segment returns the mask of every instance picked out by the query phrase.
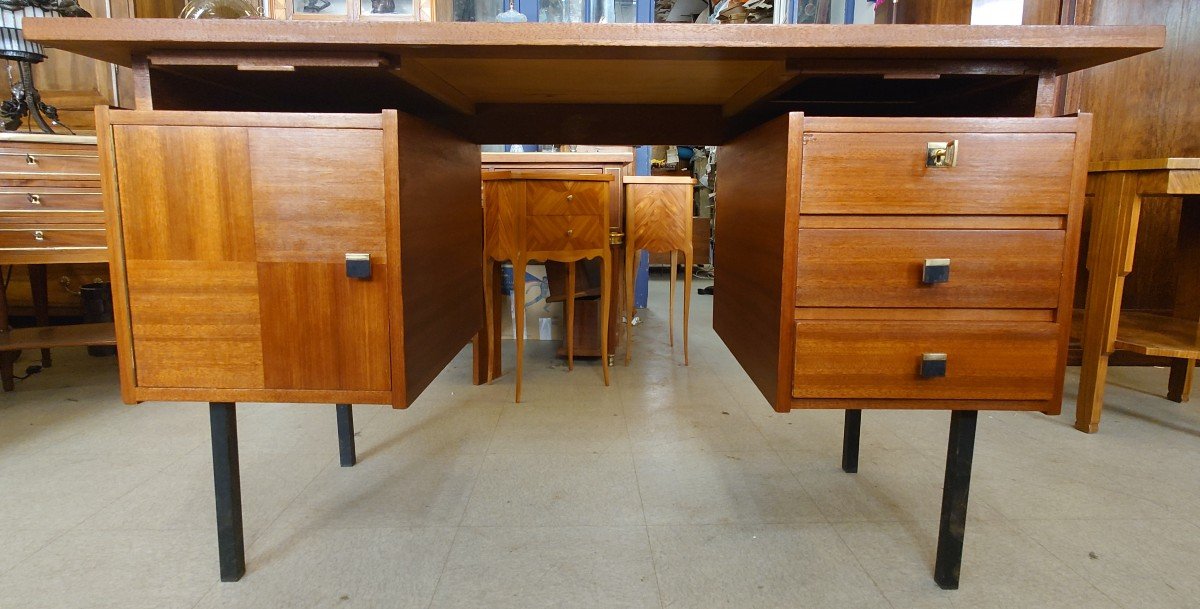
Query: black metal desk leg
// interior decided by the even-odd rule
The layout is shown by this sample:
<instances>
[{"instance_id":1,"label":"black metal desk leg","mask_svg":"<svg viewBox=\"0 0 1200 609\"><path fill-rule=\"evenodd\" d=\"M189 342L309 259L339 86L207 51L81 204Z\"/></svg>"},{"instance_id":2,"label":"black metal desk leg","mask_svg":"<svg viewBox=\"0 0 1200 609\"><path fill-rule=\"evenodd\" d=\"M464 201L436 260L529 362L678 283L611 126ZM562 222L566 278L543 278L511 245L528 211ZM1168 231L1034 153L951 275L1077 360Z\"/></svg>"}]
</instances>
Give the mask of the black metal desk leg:
<instances>
[{"instance_id":1,"label":"black metal desk leg","mask_svg":"<svg viewBox=\"0 0 1200 609\"><path fill-rule=\"evenodd\" d=\"M356 465L356 456L352 404L337 404L336 409L339 444L340 463L341 467L350 467Z\"/></svg>"},{"instance_id":2,"label":"black metal desk leg","mask_svg":"<svg viewBox=\"0 0 1200 609\"><path fill-rule=\"evenodd\" d=\"M978 415L978 411L953 411L951 415L942 506L934 576L935 581L941 589L951 590L959 588L959 583L975 434Z\"/></svg>"},{"instance_id":3,"label":"black metal desk leg","mask_svg":"<svg viewBox=\"0 0 1200 609\"><path fill-rule=\"evenodd\" d=\"M221 581L230 582L239 580L245 572L245 564L240 480L235 403L230 402L211 402L210 407L210 422L212 441L215 496Z\"/></svg>"},{"instance_id":4,"label":"black metal desk leg","mask_svg":"<svg viewBox=\"0 0 1200 609\"><path fill-rule=\"evenodd\" d=\"M843 443L842 468L845 473L856 473L858 469L861 419L862 411L858 409L845 410L845 419Z\"/></svg>"}]
</instances>

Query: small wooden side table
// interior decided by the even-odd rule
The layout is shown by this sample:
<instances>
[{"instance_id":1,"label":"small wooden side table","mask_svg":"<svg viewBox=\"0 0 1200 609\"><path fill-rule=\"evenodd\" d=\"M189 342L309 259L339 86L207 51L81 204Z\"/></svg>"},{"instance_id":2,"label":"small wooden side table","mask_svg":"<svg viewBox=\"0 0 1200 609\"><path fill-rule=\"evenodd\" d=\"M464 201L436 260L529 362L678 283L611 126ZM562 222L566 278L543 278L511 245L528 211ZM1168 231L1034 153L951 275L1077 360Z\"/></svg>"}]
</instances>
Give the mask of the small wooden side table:
<instances>
[{"instance_id":1,"label":"small wooden side table","mask_svg":"<svg viewBox=\"0 0 1200 609\"><path fill-rule=\"evenodd\" d=\"M1200 182L1200 158L1167 158L1094 163L1089 169L1088 192L1093 195L1091 236L1087 262L1089 280L1082 332L1083 351L1076 428L1089 434L1098 431L1109 357L1116 350L1125 350L1146 355L1173 358L1167 398L1182 403L1189 399L1196 359L1200 359ZM1142 198L1167 196L1183 198L1178 237L1177 282L1173 315L1169 316L1120 311L1125 279L1132 269Z\"/></svg>"},{"instance_id":2,"label":"small wooden side table","mask_svg":"<svg viewBox=\"0 0 1200 609\"><path fill-rule=\"evenodd\" d=\"M668 176L628 176L624 180L626 210L625 215L626 249L625 271L626 319L632 320L635 312L633 287L637 268L636 257L640 250L670 254L670 292L668 316L669 324L669 342L673 347L674 323L674 305L677 279L678 253L683 252L685 264L683 311L683 347L684 363L688 366L688 327L690 312L691 274L694 258L692 238L693 210L693 190L696 180L690 177ZM625 364L631 361L632 323L627 322Z\"/></svg>"},{"instance_id":3,"label":"small wooden side table","mask_svg":"<svg viewBox=\"0 0 1200 609\"><path fill-rule=\"evenodd\" d=\"M489 382L499 362L499 313L494 305L498 286L493 285L497 262L511 260L513 267L514 287L520 285L528 262L536 260L569 263L567 286L575 287L575 261L597 258L601 260L600 321L601 354L608 352L608 324L612 291L610 277L611 265L609 221L610 185L614 178L609 174L565 174L546 172L503 171L483 173L484 239L484 284L488 350L494 359L488 375ZM524 349L524 311L518 306L515 322L516 356L516 380L515 401L520 403ZM573 338L575 289L567 289L565 320L568 367L573 370ZM605 385L610 383L608 357L600 357Z\"/></svg>"}]
</instances>

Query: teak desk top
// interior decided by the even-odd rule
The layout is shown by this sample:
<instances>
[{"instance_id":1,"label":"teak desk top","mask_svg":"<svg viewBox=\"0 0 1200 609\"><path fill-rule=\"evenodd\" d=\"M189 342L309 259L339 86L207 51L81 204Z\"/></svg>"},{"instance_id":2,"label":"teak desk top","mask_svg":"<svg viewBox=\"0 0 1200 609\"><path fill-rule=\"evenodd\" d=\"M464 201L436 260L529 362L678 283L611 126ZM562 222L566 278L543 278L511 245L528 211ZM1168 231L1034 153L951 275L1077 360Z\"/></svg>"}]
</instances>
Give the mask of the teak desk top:
<instances>
[{"instance_id":1,"label":"teak desk top","mask_svg":"<svg viewBox=\"0 0 1200 609\"><path fill-rule=\"evenodd\" d=\"M395 108L434 122L475 142L546 141L611 144L651 141L702 141L715 145L780 112L846 116L1029 116L1029 102L1035 99L1039 115L1048 115L1053 105L1053 77L1157 49L1165 43L1164 26L758 25L405 23L144 19L28 19L23 27L28 38L52 47L134 68L138 109L152 109L356 112ZM556 120L545 120L547 106L553 106Z\"/></svg>"}]
</instances>

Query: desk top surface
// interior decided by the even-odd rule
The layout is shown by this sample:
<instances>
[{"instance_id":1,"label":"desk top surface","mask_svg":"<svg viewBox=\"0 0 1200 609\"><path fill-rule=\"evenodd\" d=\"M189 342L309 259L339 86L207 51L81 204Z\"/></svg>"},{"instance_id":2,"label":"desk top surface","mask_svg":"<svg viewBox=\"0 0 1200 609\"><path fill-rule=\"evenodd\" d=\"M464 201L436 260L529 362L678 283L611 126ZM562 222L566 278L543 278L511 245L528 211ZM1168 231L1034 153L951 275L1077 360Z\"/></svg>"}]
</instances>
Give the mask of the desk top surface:
<instances>
[{"instance_id":1,"label":"desk top surface","mask_svg":"<svg viewBox=\"0 0 1200 609\"><path fill-rule=\"evenodd\" d=\"M1164 26L777 25L420 23L250 20L110 19L26 19L25 36L44 45L139 69L158 109L196 110L221 109L315 112L358 112L392 108L429 120L481 144L520 141L626 145L638 141L721 143L730 134L784 112L839 116L1031 116L1037 89L1052 85L1051 77L1152 51L1165 44Z\"/></svg>"},{"instance_id":2,"label":"desk top surface","mask_svg":"<svg viewBox=\"0 0 1200 609\"><path fill-rule=\"evenodd\" d=\"M127 66L133 55L158 50L370 50L429 58L508 59L607 59L728 61L762 59L847 58L877 59L1040 60L1052 63L1062 74L1161 48L1166 40L1164 26L792 25L622 24L548 24L365 22L251 20L115 19L27 19L24 26L26 37L52 47Z\"/></svg>"}]
</instances>

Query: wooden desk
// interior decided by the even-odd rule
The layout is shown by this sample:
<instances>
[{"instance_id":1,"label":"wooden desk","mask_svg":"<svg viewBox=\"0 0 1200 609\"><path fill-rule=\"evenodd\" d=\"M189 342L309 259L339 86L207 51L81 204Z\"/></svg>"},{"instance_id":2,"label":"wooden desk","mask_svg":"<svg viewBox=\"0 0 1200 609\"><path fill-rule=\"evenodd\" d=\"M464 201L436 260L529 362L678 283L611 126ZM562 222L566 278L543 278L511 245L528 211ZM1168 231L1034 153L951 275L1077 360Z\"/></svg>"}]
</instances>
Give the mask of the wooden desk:
<instances>
[{"instance_id":1,"label":"wooden desk","mask_svg":"<svg viewBox=\"0 0 1200 609\"><path fill-rule=\"evenodd\" d=\"M27 264L37 327L9 330L6 285L0 287L0 379L4 391L14 391L13 364L22 349L41 349L42 366L51 366L51 347L105 345L115 344L113 324L49 327L47 264L108 261L101 198L99 168L95 137L23 133L0 133L0 265Z\"/></svg>"},{"instance_id":2,"label":"wooden desk","mask_svg":"<svg viewBox=\"0 0 1200 609\"><path fill-rule=\"evenodd\" d=\"M1187 402L1190 396L1196 360L1200 358L1200 158L1169 158L1095 163L1089 169L1088 192L1093 195L1090 246L1087 261L1089 280L1082 330L1083 355L1075 428L1088 433L1098 432L1109 357L1116 350L1173 358L1167 398L1177 402ZM1182 197L1183 203L1179 226L1176 294L1173 316L1165 316L1134 312L1121 313L1125 277L1132 271L1138 224L1143 197L1168 197Z\"/></svg>"},{"instance_id":3,"label":"wooden desk","mask_svg":"<svg viewBox=\"0 0 1200 609\"><path fill-rule=\"evenodd\" d=\"M125 122L294 128L327 128L330 121L367 121L360 129L382 130L383 166L355 184L386 187L386 234L389 301L379 309L392 326L392 365L421 358L423 374L433 374L466 339L483 329L482 303L466 293L482 294L479 156L462 143L551 142L628 145L655 142L724 143L716 252L721 285L714 300L714 326L773 407L846 409L843 469L855 471L862 408L952 409L935 579L941 587L957 588L977 411L998 408L1057 412L1083 187L1088 118L1053 119L1056 76L1160 48L1166 32L1163 27L688 25L413 23L28 19L23 26L30 40L134 68L136 109ZM222 578L237 579L243 571L235 422L230 399L294 400L307 395L289 391L236 392L211 386L138 392L130 344L155 338L155 328L138 323L136 308L117 319L127 398L210 400ZM270 323L248 299L266 293L248 283L208 327L220 338L235 328L277 353L296 353L294 334L255 334L255 324ZM120 149L156 160L150 140L128 140L106 122L100 138L119 155L105 192L111 208L153 206L156 196L112 190L121 173ZM231 199L207 218L250 231L261 219ZM167 308L182 302L154 288L158 275L145 275L119 307L147 298ZM178 134L178 147L216 155L224 149L206 132ZM392 404L408 404L425 384L401 382L396 368L390 376ZM325 223L319 202L295 202L286 218L296 222ZM273 289L301 292L300 275L282 274ZM857 266L844 266L857 244L877 253ZM312 320L313 334L332 334L339 325ZM865 362L847 361L847 352L877 349ZM159 242L130 234L125 244L148 248ZM182 363L181 354L158 361L163 373ZM273 183L331 179L310 172ZM486 350L477 349L476 372L490 367ZM829 365L799 357L809 351L827 354ZM438 145L422 145L420 134L440 133ZM949 284L942 283L945 257L952 258ZM407 180L388 177L421 165ZM361 366L324 369L358 375ZM387 401L386 392L374 389L367 397Z\"/></svg>"}]
</instances>

